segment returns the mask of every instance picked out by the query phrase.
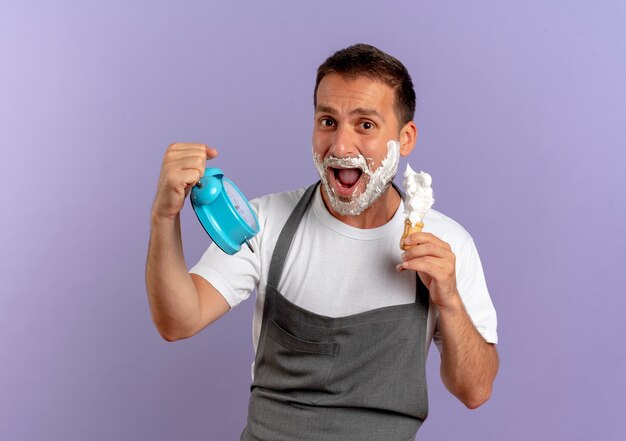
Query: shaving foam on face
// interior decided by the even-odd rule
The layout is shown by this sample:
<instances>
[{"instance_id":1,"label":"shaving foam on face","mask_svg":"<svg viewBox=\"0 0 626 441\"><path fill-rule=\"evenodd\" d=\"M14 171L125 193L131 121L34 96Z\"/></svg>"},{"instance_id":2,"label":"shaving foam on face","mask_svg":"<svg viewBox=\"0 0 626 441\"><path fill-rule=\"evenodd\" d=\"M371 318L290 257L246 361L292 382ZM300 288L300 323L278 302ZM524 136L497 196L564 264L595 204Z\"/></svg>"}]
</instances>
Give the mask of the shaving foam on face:
<instances>
[{"instance_id":1,"label":"shaving foam on face","mask_svg":"<svg viewBox=\"0 0 626 441\"><path fill-rule=\"evenodd\" d=\"M357 157L341 158L330 156L321 161L320 155L314 155L314 162L320 176L323 187L334 210L341 215L349 215L354 216L360 214L368 208L386 191L397 172L400 154L400 142L391 139L387 144L387 155L376 170L372 171L365 157L359 154ZM369 178L364 191L356 190L347 201L335 193L334 189L329 185L327 173L329 167L340 168L358 168Z\"/></svg>"},{"instance_id":2,"label":"shaving foam on face","mask_svg":"<svg viewBox=\"0 0 626 441\"><path fill-rule=\"evenodd\" d=\"M432 186L432 178L428 173L424 172L417 173L407 163L407 167L404 173L403 185L405 189L404 205L405 209L405 218L410 220L411 224L415 225L420 222L423 222L423 218L428 210L432 207L434 200Z\"/></svg>"}]
</instances>

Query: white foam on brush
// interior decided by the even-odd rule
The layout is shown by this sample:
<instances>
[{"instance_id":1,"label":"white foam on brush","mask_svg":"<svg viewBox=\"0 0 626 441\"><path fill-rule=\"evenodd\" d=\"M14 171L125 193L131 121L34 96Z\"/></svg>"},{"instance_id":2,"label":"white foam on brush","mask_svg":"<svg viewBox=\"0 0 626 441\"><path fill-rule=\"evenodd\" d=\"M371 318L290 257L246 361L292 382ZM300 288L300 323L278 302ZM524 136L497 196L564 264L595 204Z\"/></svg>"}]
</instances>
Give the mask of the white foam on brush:
<instances>
[{"instance_id":1,"label":"white foam on brush","mask_svg":"<svg viewBox=\"0 0 626 441\"><path fill-rule=\"evenodd\" d=\"M432 184L432 178L428 173L424 172L417 173L407 163L407 167L404 173L403 185L405 190L404 204L405 208L405 218L410 220L413 225L423 221L424 216L434 203Z\"/></svg>"}]
</instances>

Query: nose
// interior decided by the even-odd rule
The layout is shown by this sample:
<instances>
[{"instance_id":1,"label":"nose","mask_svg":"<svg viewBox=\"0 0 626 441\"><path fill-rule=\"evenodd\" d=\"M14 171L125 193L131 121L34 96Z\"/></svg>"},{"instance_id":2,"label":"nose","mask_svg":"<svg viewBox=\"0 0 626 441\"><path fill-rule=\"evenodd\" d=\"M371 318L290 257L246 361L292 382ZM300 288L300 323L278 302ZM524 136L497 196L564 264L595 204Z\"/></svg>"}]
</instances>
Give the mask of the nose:
<instances>
[{"instance_id":1,"label":"nose","mask_svg":"<svg viewBox=\"0 0 626 441\"><path fill-rule=\"evenodd\" d=\"M346 157L353 157L358 155L358 152L353 134L348 125L339 125L335 131L331 143L332 141L330 152L333 156L341 158Z\"/></svg>"}]
</instances>

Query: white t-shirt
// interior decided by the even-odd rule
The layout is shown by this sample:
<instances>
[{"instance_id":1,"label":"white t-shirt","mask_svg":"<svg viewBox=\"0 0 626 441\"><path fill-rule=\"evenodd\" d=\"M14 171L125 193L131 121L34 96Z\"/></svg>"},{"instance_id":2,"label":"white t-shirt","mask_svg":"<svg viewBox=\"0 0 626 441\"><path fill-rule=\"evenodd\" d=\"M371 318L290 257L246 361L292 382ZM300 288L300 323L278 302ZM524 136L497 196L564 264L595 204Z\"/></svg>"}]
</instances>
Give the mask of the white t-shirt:
<instances>
[{"instance_id":1,"label":"white t-shirt","mask_svg":"<svg viewBox=\"0 0 626 441\"><path fill-rule=\"evenodd\" d=\"M326 209L319 187L296 232L277 289L292 303L317 314L334 317L346 316L381 307L416 302L416 274L412 271L397 272L395 266L401 262L399 242L404 228L404 207L402 202L393 218L383 226L371 229L361 229L350 226L333 217ZM259 218L260 233L250 241L256 253L251 253L245 245L236 255L229 256L212 243L199 262L189 271L204 278L214 286L232 307L247 299L253 290L257 290L256 306L253 319L253 344L256 352L260 332L267 280L271 258L279 235L289 216L307 188L269 195L250 201ZM456 222L431 208L424 219L424 231L432 233L449 244L456 256L457 288L467 311L476 328L487 342L497 343L496 314L489 295L479 257L471 236ZM427 344L434 340L441 351L440 337L435 330L437 311L431 302L428 320Z\"/></svg>"}]
</instances>

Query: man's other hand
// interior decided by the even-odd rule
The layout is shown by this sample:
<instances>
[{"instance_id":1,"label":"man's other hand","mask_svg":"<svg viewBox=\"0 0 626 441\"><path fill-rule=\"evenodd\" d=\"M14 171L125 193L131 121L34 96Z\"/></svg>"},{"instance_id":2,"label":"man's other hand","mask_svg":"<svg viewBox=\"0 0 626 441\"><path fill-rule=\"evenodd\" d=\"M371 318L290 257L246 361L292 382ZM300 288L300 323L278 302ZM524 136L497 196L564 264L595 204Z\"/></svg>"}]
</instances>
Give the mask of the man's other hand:
<instances>
[{"instance_id":1,"label":"man's other hand","mask_svg":"<svg viewBox=\"0 0 626 441\"><path fill-rule=\"evenodd\" d=\"M398 271L411 270L418 272L420 279L429 290L432 301L439 306L444 306L450 302L456 302L458 298L455 267L456 257L449 244L430 233L418 232L410 235L405 239L405 245L412 246L402 256L403 262L397 266Z\"/></svg>"}]
</instances>

